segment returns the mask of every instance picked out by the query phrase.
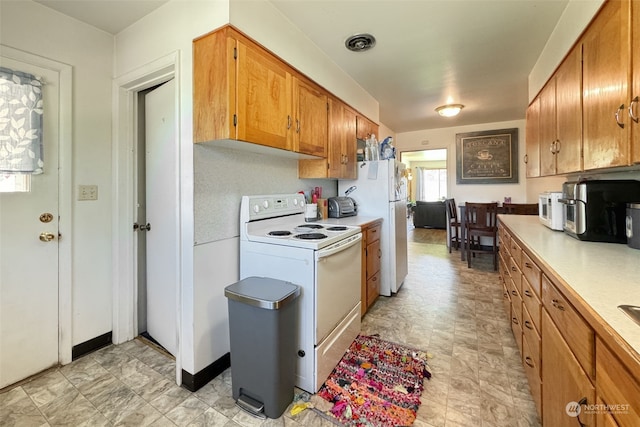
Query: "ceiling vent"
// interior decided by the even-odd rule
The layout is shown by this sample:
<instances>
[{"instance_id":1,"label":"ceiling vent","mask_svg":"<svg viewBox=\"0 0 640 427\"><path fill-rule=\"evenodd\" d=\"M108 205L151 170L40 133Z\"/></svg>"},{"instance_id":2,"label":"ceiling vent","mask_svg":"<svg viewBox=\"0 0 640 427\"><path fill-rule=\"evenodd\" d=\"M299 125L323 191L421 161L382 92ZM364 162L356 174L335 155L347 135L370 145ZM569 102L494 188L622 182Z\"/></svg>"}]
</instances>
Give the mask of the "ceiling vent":
<instances>
[{"instance_id":1,"label":"ceiling vent","mask_svg":"<svg viewBox=\"0 0 640 427\"><path fill-rule=\"evenodd\" d=\"M356 52L362 52L370 49L374 47L376 43L375 37L370 34L357 34L350 37L345 41L345 45L348 50Z\"/></svg>"}]
</instances>

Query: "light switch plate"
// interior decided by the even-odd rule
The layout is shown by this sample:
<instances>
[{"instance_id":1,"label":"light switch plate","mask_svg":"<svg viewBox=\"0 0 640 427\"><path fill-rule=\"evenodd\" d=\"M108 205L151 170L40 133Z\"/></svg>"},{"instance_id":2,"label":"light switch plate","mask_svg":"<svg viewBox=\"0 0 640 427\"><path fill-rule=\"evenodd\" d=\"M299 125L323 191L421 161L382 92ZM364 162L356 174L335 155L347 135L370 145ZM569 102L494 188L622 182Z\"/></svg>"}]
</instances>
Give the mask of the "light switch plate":
<instances>
[{"instance_id":1,"label":"light switch plate","mask_svg":"<svg viewBox=\"0 0 640 427\"><path fill-rule=\"evenodd\" d=\"M78 185L78 201L97 200L98 198L98 185Z\"/></svg>"}]
</instances>

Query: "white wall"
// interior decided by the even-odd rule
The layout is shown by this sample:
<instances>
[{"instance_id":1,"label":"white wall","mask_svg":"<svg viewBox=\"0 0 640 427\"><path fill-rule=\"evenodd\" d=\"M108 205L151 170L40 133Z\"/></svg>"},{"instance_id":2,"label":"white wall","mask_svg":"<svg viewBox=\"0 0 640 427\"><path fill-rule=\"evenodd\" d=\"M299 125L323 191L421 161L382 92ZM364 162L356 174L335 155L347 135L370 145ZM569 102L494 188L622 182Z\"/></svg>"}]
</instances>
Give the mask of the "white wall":
<instances>
[{"instance_id":1,"label":"white wall","mask_svg":"<svg viewBox=\"0 0 640 427\"><path fill-rule=\"evenodd\" d=\"M71 65L73 69L73 119L72 136L73 163L73 212L72 299L72 344L75 345L111 331L112 322L111 295L111 99L111 77L113 58L113 36L31 1L9 1L3 0L1 4L0 40L3 45ZM98 200L77 202L76 198L77 186L83 184L98 185Z\"/></svg>"},{"instance_id":2,"label":"white wall","mask_svg":"<svg viewBox=\"0 0 640 427\"><path fill-rule=\"evenodd\" d=\"M537 199L529 201L526 194L525 165L523 161L525 150L525 120L503 122L425 130L397 134L396 143L396 150L400 152L405 151L446 148L448 153L447 161L449 197L456 198L456 203L473 202L489 202L494 201L503 202L504 197L511 197L513 203L537 202ZM518 128L518 166L519 182L512 184L494 184L490 185L478 184L471 184L457 185L456 180L456 134L461 133L488 130L506 129L509 128Z\"/></svg>"},{"instance_id":3,"label":"white wall","mask_svg":"<svg viewBox=\"0 0 640 427\"><path fill-rule=\"evenodd\" d=\"M595 14L604 2L604 0L570 0L560 19L532 70L529 76L529 101L533 100L537 94L555 70L591 20Z\"/></svg>"}]
</instances>

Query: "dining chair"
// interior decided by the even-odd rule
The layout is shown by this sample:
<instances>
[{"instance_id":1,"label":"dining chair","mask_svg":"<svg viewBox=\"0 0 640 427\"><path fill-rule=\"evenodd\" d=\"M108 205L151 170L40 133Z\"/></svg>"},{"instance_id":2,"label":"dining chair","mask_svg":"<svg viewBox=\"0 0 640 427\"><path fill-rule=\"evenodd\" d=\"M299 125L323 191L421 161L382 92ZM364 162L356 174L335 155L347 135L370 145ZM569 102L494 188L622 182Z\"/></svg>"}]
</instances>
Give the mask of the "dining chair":
<instances>
[{"instance_id":1,"label":"dining chair","mask_svg":"<svg viewBox=\"0 0 640 427\"><path fill-rule=\"evenodd\" d=\"M461 238L460 222L458 218L457 209L454 198L450 198L445 200L446 209L447 215L447 219L449 231L449 253L452 253L452 248L455 244L455 249L458 250L462 241Z\"/></svg>"},{"instance_id":2,"label":"dining chair","mask_svg":"<svg viewBox=\"0 0 640 427\"><path fill-rule=\"evenodd\" d=\"M500 213L505 214L530 215L538 215L539 211L539 207L537 203L528 204L508 203L503 203Z\"/></svg>"},{"instance_id":3,"label":"dining chair","mask_svg":"<svg viewBox=\"0 0 640 427\"><path fill-rule=\"evenodd\" d=\"M470 269L471 265L471 258L477 254L482 253L493 253L494 270L497 270L497 258L498 254L497 237L497 223L498 203L475 203L467 202L465 205L465 232L466 240L465 244L467 264ZM492 243L490 247L482 246L481 237L492 238Z\"/></svg>"}]
</instances>

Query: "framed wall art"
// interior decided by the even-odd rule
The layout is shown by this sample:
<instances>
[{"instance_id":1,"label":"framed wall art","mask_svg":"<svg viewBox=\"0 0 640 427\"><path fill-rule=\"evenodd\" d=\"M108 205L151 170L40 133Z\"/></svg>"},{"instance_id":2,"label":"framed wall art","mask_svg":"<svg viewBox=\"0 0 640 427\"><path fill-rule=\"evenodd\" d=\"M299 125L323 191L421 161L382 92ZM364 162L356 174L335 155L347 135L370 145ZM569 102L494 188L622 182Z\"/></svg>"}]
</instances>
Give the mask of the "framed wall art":
<instances>
[{"instance_id":1,"label":"framed wall art","mask_svg":"<svg viewBox=\"0 0 640 427\"><path fill-rule=\"evenodd\" d=\"M518 128L506 129L465 133L456 134L456 168L457 184L485 184L518 183Z\"/></svg>"}]
</instances>

